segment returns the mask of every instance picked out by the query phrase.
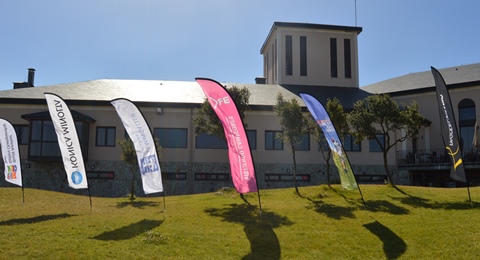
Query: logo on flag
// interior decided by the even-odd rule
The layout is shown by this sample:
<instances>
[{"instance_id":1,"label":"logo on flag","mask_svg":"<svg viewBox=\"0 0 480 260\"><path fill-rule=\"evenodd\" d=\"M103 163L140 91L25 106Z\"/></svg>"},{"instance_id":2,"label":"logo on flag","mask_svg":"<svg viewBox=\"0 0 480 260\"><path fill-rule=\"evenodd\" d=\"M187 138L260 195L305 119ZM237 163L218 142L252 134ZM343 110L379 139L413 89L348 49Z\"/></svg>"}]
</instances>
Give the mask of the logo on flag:
<instances>
[{"instance_id":1,"label":"logo on flag","mask_svg":"<svg viewBox=\"0 0 480 260\"><path fill-rule=\"evenodd\" d=\"M7 166L7 179L13 180L11 179L17 179L17 166L15 165L9 165L11 166Z\"/></svg>"},{"instance_id":2,"label":"logo on flag","mask_svg":"<svg viewBox=\"0 0 480 260\"><path fill-rule=\"evenodd\" d=\"M142 175L146 175L144 174L155 172L159 170L158 166L159 164L158 163L155 155L149 155L151 156L144 157L140 159L140 170Z\"/></svg>"},{"instance_id":3,"label":"logo on flag","mask_svg":"<svg viewBox=\"0 0 480 260\"><path fill-rule=\"evenodd\" d=\"M83 179L81 172L77 171L74 171L71 176L71 179L73 183L77 185L81 183Z\"/></svg>"}]
</instances>

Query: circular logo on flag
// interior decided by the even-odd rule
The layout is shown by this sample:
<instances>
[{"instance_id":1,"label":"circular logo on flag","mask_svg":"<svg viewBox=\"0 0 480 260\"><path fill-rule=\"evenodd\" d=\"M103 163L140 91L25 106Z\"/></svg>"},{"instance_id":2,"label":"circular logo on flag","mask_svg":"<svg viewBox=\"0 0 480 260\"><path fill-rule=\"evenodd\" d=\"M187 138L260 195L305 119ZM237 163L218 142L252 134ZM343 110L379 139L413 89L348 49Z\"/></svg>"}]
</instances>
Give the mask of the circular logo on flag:
<instances>
[{"instance_id":1,"label":"circular logo on flag","mask_svg":"<svg viewBox=\"0 0 480 260\"><path fill-rule=\"evenodd\" d=\"M76 171L72 173L71 178L72 182L77 185L81 183L83 178L82 179L82 174L78 171Z\"/></svg>"}]
</instances>

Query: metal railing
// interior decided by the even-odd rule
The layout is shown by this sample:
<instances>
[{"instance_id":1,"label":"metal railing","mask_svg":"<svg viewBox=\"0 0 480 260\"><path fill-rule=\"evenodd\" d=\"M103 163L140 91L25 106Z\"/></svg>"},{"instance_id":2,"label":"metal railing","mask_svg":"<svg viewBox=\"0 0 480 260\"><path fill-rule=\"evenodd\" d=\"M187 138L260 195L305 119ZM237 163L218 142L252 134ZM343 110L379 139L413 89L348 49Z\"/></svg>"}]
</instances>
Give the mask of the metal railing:
<instances>
[{"instance_id":1,"label":"metal railing","mask_svg":"<svg viewBox=\"0 0 480 260\"><path fill-rule=\"evenodd\" d=\"M432 149L430 150L424 150L410 151L397 151L397 162L399 166L422 165L432 165L447 164L451 164L450 156L446 150L442 149ZM478 150L474 152L464 153L463 157L465 163L480 163L480 154Z\"/></svg>"}]
</instances>

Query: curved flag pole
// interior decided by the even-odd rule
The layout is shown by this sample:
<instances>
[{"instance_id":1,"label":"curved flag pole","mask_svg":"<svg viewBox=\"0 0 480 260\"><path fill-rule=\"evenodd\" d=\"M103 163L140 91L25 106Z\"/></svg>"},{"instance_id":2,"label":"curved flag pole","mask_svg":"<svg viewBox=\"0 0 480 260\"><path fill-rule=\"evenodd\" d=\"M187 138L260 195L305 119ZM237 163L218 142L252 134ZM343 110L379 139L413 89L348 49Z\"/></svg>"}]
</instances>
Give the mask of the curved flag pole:
<instances>
[{"instance_id":1,"label":"curved flag pole","mask_svg":"<svg viewBox=\"0 0 480 260\"><path fill-rule=\"evenodd\" d=\"M144 191L147 194L161 192L163 197L164 211L166 210L165 199L165 193L162 182L159 155L154 138L153 134L144 115L132 101L124 98L117 98L110 102L114 107L134 145L136 153Z\"/></svg>"},{"instance_id":2,"label":"curved flag pole","mask_svg":"<svg viewBox=\"0 0 480 260\"><path fill-rule=\"evenodd\" d=\"M344 151L342 141L338 136L336 129L323 105L314 97L305 93L300 93L300 95L312 116L322 130L333 153L333 158L338 170L340 177L342 186L344 189L353 190L358 189L362 199L365 209L367 209L366 203L360 188L358 184L346 152ZM335 160L335 156L340 159Z\"/></svg>"},{"instance_id":3,"label":"curved flag pole","mask_svg":"<svg viewBox=\"0 0 480 260\"><path fill-rule=\"evenodd\" d=\"M90 211L92 207L91 195L83 159L82 151L77 132L75 127L75 123L71 114L69 106L65 102L59 95L52 93L45 92L44 94L46 99L49 112L56 133L64 167L67 177L68 184L71 188L78 189L82 189L87 188L88 190L90 201Z\"/></svg>"},{"instance_id":4,"label":"curved flag pole","mask_svg":"<svg viewBox=\"0 0 480 260\"><path fill-rule=\"evenodd\" d=\"M450 177L455 180L466 183L467 187L468 195L471 206L473 206L470 194L469 184L467 179L465 167L463 161L463 152L460 146L459 140L460 140L457 128L457 124L455 118L449 93L444 80L438 70L431 66L431 72L432 72L436 87L436 91L440 120L440 127L443 140L449 155L451 156L452 166Z\"/></svg>"},{"instance_id":5,"label":"curved flag pole","mask_svg":"<svg viewBox=\"0 0 480 260\"><path fill-rule=\"evenodd\" d=\"M20 154L17 135L15 130L12 124L7 120L3 118L0 118L0 142L1 152L3 156L4 166L5 180L22 188L22 205L24 205L25 200L24 195L23 176L20 158Z\"/></svg>"},{"instance_id":6,"label":"curved flag pole","mask_svg":"<svg viewBox=\"0 0 480 260\"><path fill-rule=\"evenodd\" d=\"M228 151L232 181L238 193L242 194L257 191L259 200L260 216L262 211L260 195L253 158L251 154L251 151L243 121L239 114L238 109L232 97L225 87L216 81L208 78L196 78L197 83L199 84L213 109L222 124L224 131L226 140L228 144Z\"/></svg>"}]
</instances>

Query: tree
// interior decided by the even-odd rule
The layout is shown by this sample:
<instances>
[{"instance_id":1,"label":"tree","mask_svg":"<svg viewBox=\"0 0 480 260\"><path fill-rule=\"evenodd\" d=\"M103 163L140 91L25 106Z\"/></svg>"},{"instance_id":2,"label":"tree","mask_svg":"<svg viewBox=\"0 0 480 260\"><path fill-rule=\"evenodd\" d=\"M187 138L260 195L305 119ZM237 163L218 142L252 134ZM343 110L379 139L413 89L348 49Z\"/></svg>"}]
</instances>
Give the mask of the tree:
<instances>
[{"instance_id":1,"label":"tree","mask_svg":"<svg viewBox=\"0 0 480 260\"><path fill-rule=\"evenodd\" d=\"M345 136L348 134L349 128L347 117L347 113L345 112L343 107L339 99L334 98L332 99L328 99L325 107L328 114L332 123L335 127L338 135L340 139L344 140ZM310 131L314 138L321 145L321 149L322 156L326 162L327 183L330 187L331 182L330 179L330 166L331 150L332 149L328 148L326 152L322 147L328 147L328 144L325 138L324 133L312 117L310 117L311 130Z\"/></svg>"},{"instance_id":2,"label":"tree","mask_svg":"<svg viewBox=\"0 0 480 260\"><path fill-rule=\"evenodd\" d=\"M195 127L195 135L203 134L207 134L215 136L222 139L222 140L226 140L223 127L218 117L215 112L206 98L205 99L200 108L196 109L197 113L193 119L193 123ZM247 126L244 121L245 115L245 111L249 110L249 102L250 94L249 90L245 87L241 88L234 86L232 88L228 89L228 91L234 101L239 113L243 123L245 127Z\"/></svg>"},{"instance_id":3,"label":"tree","mask_svg":"<svg viewBox=\"0 0 480 260\"><path fill-rule=\"evenodd\" d=\"M135 148L132 140L128 138L125 139L117 140L117 143L120 147L122 151L120 158L122 161L126 162L129 167L130 167L130 171L132 176L131 185L131 190L129 199L132 201L135 200L135 173L138 172L138 161ZM159 138L154 139L158 155L158 162L161 155L161 147L159 143Z\"/></svg>"},{"instance_id":4,"label":"tree","mask_svg":"<svg viewBox=\"0 0 480 260\"><path fill-rule=\"evenodd\" d=\"M356 142L360 142L365 139L376 141L383 153L383 159L386 174L390 184L395 186L391 173L388 166L387 155L390 149L393 148L396 144L404 141L408 138L415 138L418 134L420 128L425 118L420 114L418 105L415 101L408 105L402 104L402 108L386 94L370 95L362 100L357 101L354 105L354 109L349 115L349 122L353 128L352 135L356 137ZM397 137L394 133L400 129L405 133Z\"/></svg>"},{"instance_id":5,"label":"tree","mask_svg":"<svg viewBox=\"0 0 480 260\"><path fill-rule=\"evenodd\" d=\"M300 194L298 190L296 179L297 170L296 163L295 150L295 146L299 144L303 135L309 132L309 126L308 119L302 114L301 108L296 99L292 98L290 101L284 100L284 99L281 93L278 93L276 104L273 109L279 121L281 128L281 132L278 136L284 143L288 143L292 151L294 168L293 175L294 184L297 194Z\"/></svg>"}]
</instances>

